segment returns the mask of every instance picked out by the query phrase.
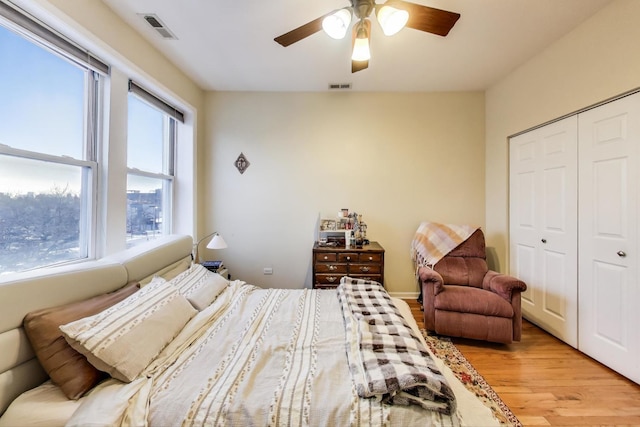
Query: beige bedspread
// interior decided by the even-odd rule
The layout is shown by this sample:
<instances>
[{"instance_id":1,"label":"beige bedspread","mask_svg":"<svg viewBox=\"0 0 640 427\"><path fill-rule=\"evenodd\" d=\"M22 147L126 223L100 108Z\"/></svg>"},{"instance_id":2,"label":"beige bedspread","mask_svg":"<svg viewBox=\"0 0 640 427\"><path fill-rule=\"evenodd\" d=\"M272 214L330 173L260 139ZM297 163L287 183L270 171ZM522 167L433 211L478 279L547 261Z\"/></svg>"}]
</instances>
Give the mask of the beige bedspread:
<instances>
[{"instance_id":1,"label":"beige bedspread","mask_svg":"<svg viewBox=\"0 0 640 427\"><path fill-rule=\"evenodd\" d=\"M236 281L209 307L192 319L180 334L147 369L144 376L127 385L114 379L104 382L85 398L68 425L224 425L229 426L268 425L393 425L402 426L459 425L458 417L425 410L417 406L392 406L375 399L358 397L350 377L345 348L345 330L336 291L262 289Z\"/></svg>"}]
</instances>

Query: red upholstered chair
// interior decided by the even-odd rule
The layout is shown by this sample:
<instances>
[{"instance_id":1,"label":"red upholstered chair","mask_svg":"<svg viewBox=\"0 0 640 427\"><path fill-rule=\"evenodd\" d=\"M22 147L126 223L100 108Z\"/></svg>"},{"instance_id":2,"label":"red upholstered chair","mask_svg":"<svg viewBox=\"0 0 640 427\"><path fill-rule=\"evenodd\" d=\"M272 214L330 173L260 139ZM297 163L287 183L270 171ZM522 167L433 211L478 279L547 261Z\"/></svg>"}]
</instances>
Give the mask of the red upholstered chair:
<instances>
[{"instance_id":1,"label":"red upholstered chair","mask_svg":"<svg viewBox=\"0 0 640 427\"><path fill-rule=\"evenodd\" d=\"M503 343L521 340L521 294L526 288L525 283L515 278L489 270L486 261L485 240L482 232L479 228L470 237L435 264L433 269L426 267L421 267L418 272L423 294L424 320L426 329L444 335Z\"/></svg>"}]
</instances>

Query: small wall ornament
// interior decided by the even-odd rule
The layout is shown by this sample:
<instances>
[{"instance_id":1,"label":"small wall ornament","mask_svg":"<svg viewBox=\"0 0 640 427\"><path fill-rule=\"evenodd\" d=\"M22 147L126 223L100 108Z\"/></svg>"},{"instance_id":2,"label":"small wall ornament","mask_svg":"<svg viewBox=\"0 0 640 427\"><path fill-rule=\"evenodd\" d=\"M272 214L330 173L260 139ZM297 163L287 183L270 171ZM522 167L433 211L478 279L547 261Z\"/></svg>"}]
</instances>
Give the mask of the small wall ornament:
<instances>
[{"instance_id":1,"label":"small wall ornament","mask_svg":"<svg viewBox=\"0 0 640 427\"><path fill-rule=\"evenodd\" d=\"M237 159L236 159L234 163L240 174L243 174L250 165L250 163L243 153L241 152Z\"/></svg>"}]
</instances>

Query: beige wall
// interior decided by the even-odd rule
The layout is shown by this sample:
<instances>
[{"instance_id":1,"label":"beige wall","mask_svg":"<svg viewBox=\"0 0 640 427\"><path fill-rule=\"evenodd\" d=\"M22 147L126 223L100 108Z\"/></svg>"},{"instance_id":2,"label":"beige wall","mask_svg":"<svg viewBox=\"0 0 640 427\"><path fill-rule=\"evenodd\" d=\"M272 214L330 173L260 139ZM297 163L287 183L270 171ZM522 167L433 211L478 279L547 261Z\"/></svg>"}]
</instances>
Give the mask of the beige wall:
<instances>
[{"instance_id":1,"label":"beige wall","mask_svg":"<svg viewBox=\"0 0 640 427\"><path fill-rule=\"evenodd\" d=\"M637 51L640 38L640 0L616 0L572 32L513 72L486 92L486 221L487 243L496 248L502 272L508 269L508 136L604 100L640 86L640 56Z\"/></svg>"},{"instance_id":2,"label":"beige wall","mask_svg":"<svg viewBox=\"0 0 640 427\"><path fill-rule=\"evenodd\" d=\"M392 293L417 292L409 250L412 237L419 223L424 220L484 225L484 133L484 93L373 94L349 93L220 93L209 92L206 104L207 117L204 180L200 185L204 207L202 211L208 232L220 231L230 248L204 255L208 258L222 258L234 277L267 287L298 288L311 285L311 252L319 215L334 216L342 207L363 214L370 239L378 241L386 248L386 286ZM242 176L235 168L234 161L242 151L252 164ZM273 276L263 275L263 267L273 267Z\"/></svg>"}]
</instances>

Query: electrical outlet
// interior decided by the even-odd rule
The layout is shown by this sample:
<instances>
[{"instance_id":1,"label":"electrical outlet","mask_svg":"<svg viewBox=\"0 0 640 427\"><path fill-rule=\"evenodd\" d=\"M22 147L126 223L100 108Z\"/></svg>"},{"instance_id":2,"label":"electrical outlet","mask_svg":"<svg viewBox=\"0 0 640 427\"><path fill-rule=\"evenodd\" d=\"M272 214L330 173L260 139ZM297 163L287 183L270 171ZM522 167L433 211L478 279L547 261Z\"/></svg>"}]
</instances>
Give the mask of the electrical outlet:
<instances>
[{"instance_id":1,"label":"electrical outlet","mask_svg":"<svg viewBox=\"0 0 640 427\"><path fill-rule=\"evenodd\" d=\"M267 267L263 268L263 274L266 275L272 275L273 273L273 268L271 267Z\"/></svg>"}]
</instances>

